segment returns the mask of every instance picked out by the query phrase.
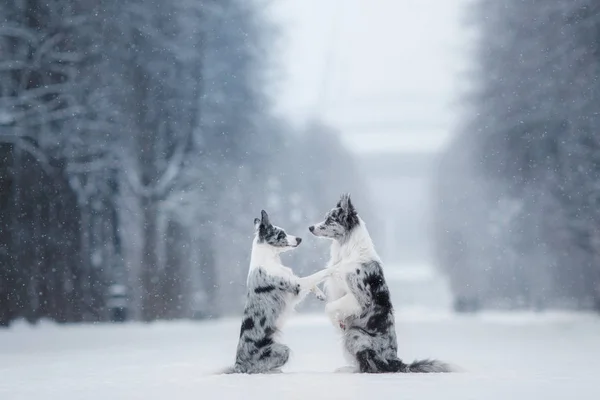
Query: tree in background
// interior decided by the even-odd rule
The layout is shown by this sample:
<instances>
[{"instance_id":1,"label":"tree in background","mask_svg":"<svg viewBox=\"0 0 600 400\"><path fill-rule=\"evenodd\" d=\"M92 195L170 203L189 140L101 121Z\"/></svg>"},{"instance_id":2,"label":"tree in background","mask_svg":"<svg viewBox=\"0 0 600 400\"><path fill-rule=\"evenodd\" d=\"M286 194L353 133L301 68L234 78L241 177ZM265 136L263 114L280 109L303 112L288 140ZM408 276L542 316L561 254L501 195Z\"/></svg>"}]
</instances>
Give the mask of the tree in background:
<instances>
[{"instance_id":1,"label":"tree in background","mask_svg":"<svg viewBox=\"0 0 600 400\"><path fill-rule=\"evenodd\" d=\"M33 322L45 317L63 322L139 319L205 318L241 311L254 218L264 207L282 215L281 222L305 232L309 222L330 208L341 192L351 190L367 215L369 205L360 190L353 159L329 128L317 125L298 133L271 115L269 89L270 53L276 33L260 2L243 0L133 0L73 0L0 1L0 223L0 325L23 317Z\"/></svg>"},{"instance_id":2,"label":"tree in background","mask_svg":"<svg viewBox=\"0 0 600 400\"><path fill-rule=\"evenodd\" d=\"M543 307L560 305L581 308L600 303L600 268L598 262L598 181L599 84L598 32L600 28L600 7L593 1L501 1L481 0L474 6L473 21L479 31L476 52L476 69L473 75L474 90L469 97L465 122L453 147L449 148L438 176L439 191L437 239L440 265L450 275L458 302L489 306L507 303L512 307ZM464 162L456 159L459 152L466 152ZM454 181L463 182L456 186L446 183Z\"/></svg>"},{"instance_id":3,"label":"tree in background","mask_svg":"<svg viewBox=\"0 0 600 400\"><path fill-rule=\"evenodd\" d=\"M73 38L77 36L84 37L87 30L76 6L70 2L32 0L0 3L0 10L3 19L0 29L0 116L0 144L3 157L1 174L5 179L2 193L3 263L2 302L8 305L1 313L7 321L23 315L32 322L46 316L62 321L78 321L98 318L103 280L99 273L90 269L91 254L87 245L88 230L82 226L78 215L90 215L81 208L72 184L77 180L67 172L68 166L77 162L79 154L73 149L80 138L78 130L72 129L70 136L64 129L70 121L87 119L84 108L76 94L78 79L77 71L89 60L85 52L75 46Z\"/></svg>"}]
</instances>

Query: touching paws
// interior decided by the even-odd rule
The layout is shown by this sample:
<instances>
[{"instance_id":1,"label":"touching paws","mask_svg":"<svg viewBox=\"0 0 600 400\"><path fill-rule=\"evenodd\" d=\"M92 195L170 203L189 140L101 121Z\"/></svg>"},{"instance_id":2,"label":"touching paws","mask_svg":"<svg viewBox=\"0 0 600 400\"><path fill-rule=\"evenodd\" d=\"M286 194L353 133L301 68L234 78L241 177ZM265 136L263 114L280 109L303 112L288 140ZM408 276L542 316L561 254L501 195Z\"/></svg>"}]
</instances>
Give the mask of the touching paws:
<instances>
[{"instance_id":1,"label":"touching paws","mask_svg":"<svg viewBox=\"0 0 600 400\"><path fill-rule=\"evenodd\" d=\"M323 301L323 302L327 300L327 298L325 294L316 286L311 289L311 292L315 295L318 300Z\"/></svg>"}]
</instances>

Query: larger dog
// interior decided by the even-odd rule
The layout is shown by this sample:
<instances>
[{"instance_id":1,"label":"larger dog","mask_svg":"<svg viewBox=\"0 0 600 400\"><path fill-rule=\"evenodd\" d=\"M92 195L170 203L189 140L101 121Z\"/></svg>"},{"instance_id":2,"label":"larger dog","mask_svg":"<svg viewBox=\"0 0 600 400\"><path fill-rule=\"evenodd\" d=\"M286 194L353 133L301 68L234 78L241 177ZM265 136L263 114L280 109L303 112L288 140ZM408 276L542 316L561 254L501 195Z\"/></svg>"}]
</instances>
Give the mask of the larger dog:
<instances>
[{"instance_id":1,"label":"larger dog","mask_svg":"<svg viewBox=\"0 0 600 400\"><path fill-rule=\"evenodd\" d=\"M345 350L361 372L366 373L412 372L450 372L451 368L448 364L435 360L420 360L407 365L397 357L397 343L394 314L389 291L384 276L381 262L365 225L353 205L349 195L343 195L335 207L326 214L324 221L309 227L310 232L319 237L327 238L332 240L330 260L327 267L333 271L331 277L327 279L325 285L328 301L326 311L333 324L343 332Z\"/></svg>"},{"instance_id":2,"label":"larger dog","mask_svg":"<svg viewBox=\"0 0 600 400\"><path fill-rule=\"evenodd\" d=\"M311 291L324 301L324 296L317 286L329 276L332 271L326 269L309 276L301 278L296 276L291 269L283 265L280 258L281 253L296 247L301 243L301 238L289 235L283 229L271 224L268 214L263 209L260 219L255 219L255 237L253 241L249 273L247 280L247 297L236 355L235 366L223 372L228 373L245 373L250 374L276 372L287 363L290 353L289 347L276 341L276 335L281 328L288 313Z\"/></svg>"}]
</instances>

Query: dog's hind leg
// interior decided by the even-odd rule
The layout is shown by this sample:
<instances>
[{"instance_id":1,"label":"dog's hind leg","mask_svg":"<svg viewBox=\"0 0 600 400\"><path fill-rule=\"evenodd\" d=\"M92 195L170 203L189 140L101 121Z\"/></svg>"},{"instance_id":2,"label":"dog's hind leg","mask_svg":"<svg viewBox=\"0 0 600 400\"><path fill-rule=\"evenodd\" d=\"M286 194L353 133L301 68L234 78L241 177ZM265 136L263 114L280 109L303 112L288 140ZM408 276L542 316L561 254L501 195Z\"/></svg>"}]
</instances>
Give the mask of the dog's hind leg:
<instances>
[{"instance_id":1,"label":"dog's hind leg","mask_svg":"<svg viewBox=\"0 0 600 400\"><path fill-rule=\"evenodd\" d=\"M272 373L276 372L288 362L290 354L290 350L288 346L278 343L273 343L273 344L264 349L260 355L258 362L260 371L263 373L271 372Z\"/></svg>"},{"instance_id":2,"label":"dog's hind leg","mask_svg":"<svg viewBox=\"0 0 600 400\"><path fill-rule=\"evenodd\" d=\"M375 351L371 349L367 349L360 351L356 354L356 358L358 362L360 371L362 373L380 373L395 372L385 361L378 357Z\"/></svg>"},{"instance_id":3,"label":"dog's hind leg","mask_svg":"<svg viewBox=\"0 0 600 400\"><path fill-rule=\"evenodd\" d=\"M375 373L396 372L374 349L374 338L362 329L358 328L350 328L345 335L345 345L346 349L356 360L358 364L360 372L365 373Z\"/></svg>"}]
</instances>

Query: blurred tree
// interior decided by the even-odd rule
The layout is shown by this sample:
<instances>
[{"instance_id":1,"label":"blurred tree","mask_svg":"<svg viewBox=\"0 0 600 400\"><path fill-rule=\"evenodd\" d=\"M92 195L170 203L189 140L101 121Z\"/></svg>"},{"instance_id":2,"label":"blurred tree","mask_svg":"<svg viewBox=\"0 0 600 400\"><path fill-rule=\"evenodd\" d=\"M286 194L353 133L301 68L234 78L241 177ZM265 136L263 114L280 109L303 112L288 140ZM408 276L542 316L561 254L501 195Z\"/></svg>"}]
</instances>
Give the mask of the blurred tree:
<instances>
[{"instance_id":1,"label":"blurred tree","mask_svg":"<svg viewBox=\"0 0 600 400\"><path fill-rule=\"evenodd\" d=\"M569 304L575 307L589 307L594 298L599 299L598 234L598 134L599 122L597 113L599 60L597 50L600 25L600 7L593 1L529 1L511 0L504 2L481 0L473 8L473 21L479 30L476 52L477 65L473 75L474 90L469 94L464 127L460 128L462 145L449 148L444 163L449 164L458 152L467 152L467 160L450 170L442 168L439 174L440 199L455 197L451 205L439 203L437 237L441 250L439 260L454 281L456 298L473 297L485 305L508 303L510 307L543 307ZM457 254L460 246L480 249L463 254L455 266L448 254ZM464 193L454 194L458 188L445 183L451 180L465 182ZM467 295L462 282L470 282L472 295ZM483 211L474 215L473 208Z\"/></svg>"},{"instance_id":2,"label":"blurred tree","mask_svg":"<svg viewBox=\"0 0 600 400\"><path fill-rule=\"evenodd\" d=\"M271 54L277 31L266 15L264 2L241 0L102 0L25 0L0 2L0 326L23 316L32 322L44 317L64 322L140 319L206 318L241 310L254 219L263 207L282 210L282 223L305 230L314 215L332 207L341 191L351 190L364 215L370 210L351 154L344 150L332 129L316 125L299 135L271 114ZM291 204L287 214L281 204Z\"/></svg>"}]
</instances>

